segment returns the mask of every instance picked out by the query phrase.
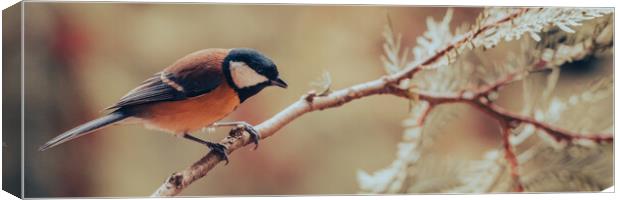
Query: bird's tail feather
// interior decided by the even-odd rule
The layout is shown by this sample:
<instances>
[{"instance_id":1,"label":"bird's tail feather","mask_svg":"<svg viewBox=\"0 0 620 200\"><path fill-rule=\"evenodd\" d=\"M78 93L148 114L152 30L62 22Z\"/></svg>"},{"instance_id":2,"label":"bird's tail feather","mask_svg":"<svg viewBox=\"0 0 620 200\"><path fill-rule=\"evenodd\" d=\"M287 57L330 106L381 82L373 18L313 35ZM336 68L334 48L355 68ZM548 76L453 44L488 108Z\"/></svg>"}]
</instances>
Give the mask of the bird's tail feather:
<instances>
[{"instance_id":1,"label":"bird's tail feather","mask_svg":"<svg viewBox=\"0 0 620 200\"><path fill-rule=\"evenodd\" d=\"M91 121L81 125L63 133L47 142L39 148L39 151L43 151L63 143L79 137L86 135L95 131L99 129L115 123L121 121L129 116L121 112L114 112L107 115Z\"/></svg>"}]
</instances>

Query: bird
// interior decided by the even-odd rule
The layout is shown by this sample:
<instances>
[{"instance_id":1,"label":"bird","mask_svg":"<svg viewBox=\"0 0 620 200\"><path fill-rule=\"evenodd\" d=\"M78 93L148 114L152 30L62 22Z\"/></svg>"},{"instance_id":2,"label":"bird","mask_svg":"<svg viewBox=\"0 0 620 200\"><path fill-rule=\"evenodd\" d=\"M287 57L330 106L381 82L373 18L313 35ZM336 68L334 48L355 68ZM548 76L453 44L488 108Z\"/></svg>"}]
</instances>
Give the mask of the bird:
<instances>
[{"instance_id":1,"label":"bird","mask_svg":"<svg viewBox=\"0 0 620 200\"><path fill-rule=\"evenodd\" d=\"M142 124L147 128L167 132L202 144L208 147L228 163L225 147L221 144L203 140L191 135L192 132L208 127L220 127L233 126L245 129L251 136L253 143L258 147L259 134L253 126L244 121L230 122L218 122L235 110L239 105L265 88L271 86L287 88L287 84L279 75L277 67L271 59L257 50L249 48L234 48L230 49L210 48L193 52L177 60L161 71L148 78L135 88L122 97L114 104L106 109L109 113L101 117L80 125L57 136L42 145L38 150L43 151L79 137L87 135L114 124Z\"/></svg>"}]
</instances>

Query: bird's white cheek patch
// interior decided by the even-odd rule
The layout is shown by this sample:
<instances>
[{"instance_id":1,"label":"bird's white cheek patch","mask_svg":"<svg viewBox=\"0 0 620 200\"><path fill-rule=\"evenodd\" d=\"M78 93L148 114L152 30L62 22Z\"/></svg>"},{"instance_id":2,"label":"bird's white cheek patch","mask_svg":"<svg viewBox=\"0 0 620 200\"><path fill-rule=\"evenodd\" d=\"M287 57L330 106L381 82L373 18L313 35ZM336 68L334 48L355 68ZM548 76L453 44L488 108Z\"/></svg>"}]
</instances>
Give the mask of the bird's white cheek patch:
<instances>
[{"instance_id":1,"label":"bird's white cheek patch","mask_svg":"<svg viewBox=\"0 0 620 200\"><path fill-rule=\"evenodd\" d=\"M260 74L259 74L247 65L246 63L242 62L236 62L232 61L228 64L230 64L230 68L231 74L233 81L238 88L250 87L266 81L268 81L268 79L264 76Z\"/></svg>"}]
</instances>

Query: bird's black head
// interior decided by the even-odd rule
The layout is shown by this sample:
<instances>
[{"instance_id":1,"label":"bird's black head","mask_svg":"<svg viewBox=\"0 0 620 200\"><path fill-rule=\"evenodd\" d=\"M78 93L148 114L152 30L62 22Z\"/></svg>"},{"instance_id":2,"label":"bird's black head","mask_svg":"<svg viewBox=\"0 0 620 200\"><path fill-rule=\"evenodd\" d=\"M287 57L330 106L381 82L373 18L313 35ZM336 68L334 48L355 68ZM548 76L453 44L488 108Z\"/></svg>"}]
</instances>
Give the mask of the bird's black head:
<instances>
[{"instance_id":1,"label":"bird's black head","mask_svg":"<svg viewBox=\"0 0 620 200\"><path fill-rule=\"evenodd\" d=\"M223 70L227 80L228 84L232 86L238 94L242 102L248 98L258 93L264 88L268 86L276 86L286 88L287 84L283 80L279 78L279 74L276 65L267 57L254 49L244 48L236 48L231 50L222 63Z\"/></svg>"}]
</instances>

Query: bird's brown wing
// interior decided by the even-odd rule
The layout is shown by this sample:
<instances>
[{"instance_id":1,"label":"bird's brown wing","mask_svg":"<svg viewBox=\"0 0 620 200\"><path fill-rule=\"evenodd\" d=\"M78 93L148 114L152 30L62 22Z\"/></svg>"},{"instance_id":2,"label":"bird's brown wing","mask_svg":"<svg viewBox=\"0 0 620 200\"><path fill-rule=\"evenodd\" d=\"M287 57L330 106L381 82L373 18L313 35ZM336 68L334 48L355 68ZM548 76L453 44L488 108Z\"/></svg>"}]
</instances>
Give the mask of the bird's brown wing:
<instances>
[{"instance_id":1,"label":"bird's brown wing","mask_svg":"<svg viewBox=\"0 0 620 200\"><path fill-rule=\"evenodd\" d=\"M214 89L221 84L224 83L222 74L220 69L215 68L202 68L199 70L193 70L181 71L174 74L164 71L156 74L142 83L141 85L129 92L114 105L106 109L117 109L157 102L166 101L174 101L181 100L200 95L208 92Z\"/></svg>"}]
</instances>

